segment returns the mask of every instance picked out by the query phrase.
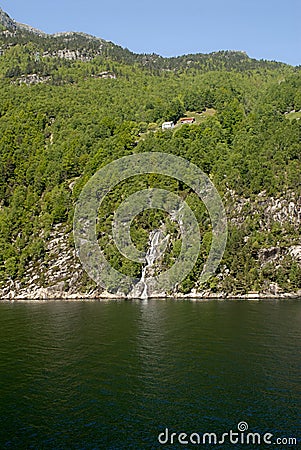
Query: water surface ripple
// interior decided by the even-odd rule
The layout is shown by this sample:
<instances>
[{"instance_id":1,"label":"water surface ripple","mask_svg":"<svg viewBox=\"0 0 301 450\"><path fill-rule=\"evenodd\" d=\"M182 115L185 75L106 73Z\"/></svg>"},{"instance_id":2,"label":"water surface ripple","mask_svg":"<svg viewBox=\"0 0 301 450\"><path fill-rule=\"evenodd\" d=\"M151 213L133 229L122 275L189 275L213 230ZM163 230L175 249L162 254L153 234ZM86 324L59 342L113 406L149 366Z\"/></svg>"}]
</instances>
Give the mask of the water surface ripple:
<instances>
[{"instance_id":1,"label":"water surface ripple","mask_svg":"<svg viewBox=\"0 0 301 450\"><path fill-rule=\"evenodd\" d=\"M301 359L300 343L301 333L301 302L296 300L246 301L201 301L147 301L8 303L0 303L0 449L159 449L158 436L166 427L173 432L199 433L236 431L238 422L246 421L253 432L269 432L278 437L300 437L301 397L300 387ZM251 446L228 445L200 446L204 448L251 448ZM175 444L163 448L196 448Z\"/></svg>"}]
</instances>

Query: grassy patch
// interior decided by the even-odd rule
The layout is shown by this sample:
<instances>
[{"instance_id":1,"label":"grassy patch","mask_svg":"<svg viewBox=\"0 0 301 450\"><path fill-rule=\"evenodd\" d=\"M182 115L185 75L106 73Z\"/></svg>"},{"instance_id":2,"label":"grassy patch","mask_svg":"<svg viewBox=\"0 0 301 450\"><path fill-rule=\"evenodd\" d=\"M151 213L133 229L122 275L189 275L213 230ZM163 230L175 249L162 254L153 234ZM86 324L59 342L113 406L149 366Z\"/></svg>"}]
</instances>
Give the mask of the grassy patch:
<instances>
[{"instance_id":1,"label":"grassy patch","mask_svg":"<svg viewBox=\"0 0 301 450\"><path fill-rule=\"evenodd\" d=\"M290 120L296 119L299 120L301 119L301 111L296 111L298 112L291 112L287 114L285 114L285 117Z\"/></svg>"},{"instance_id":2,"label":"grassy patch","mask_svg":"<svg viewBox=\"0 0 301 450\"><path fill-rule=\"evenodd\" d=\"M216 113L216 110L212 108L207 108L206 110L201 112L193 111L186 111L184 118L185 117L193 117L195 120L194 124L198 125L199 124L204 121L207 117L212 116ZM179 128L182 124L179 122L178 121L174 128Z\"/></svg>"}]
</instances>

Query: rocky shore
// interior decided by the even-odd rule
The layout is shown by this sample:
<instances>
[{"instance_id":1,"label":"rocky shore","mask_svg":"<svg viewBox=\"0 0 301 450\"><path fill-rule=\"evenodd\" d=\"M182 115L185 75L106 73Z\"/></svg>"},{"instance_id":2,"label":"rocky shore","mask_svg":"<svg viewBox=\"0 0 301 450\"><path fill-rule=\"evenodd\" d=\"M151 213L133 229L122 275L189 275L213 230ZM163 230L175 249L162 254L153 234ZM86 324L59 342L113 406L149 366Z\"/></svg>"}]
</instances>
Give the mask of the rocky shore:
<instances>
[{"instance_id":1,"label":"rocky shore","mask_svg":"<svg viewBox=\"0 0 301 450\"><path fill-rule=\"evenodd\" d=\"M41 231L41 237L45 243L45 253L39 260L30 261L21 277L0 282L0 299L7 300L51 300L62 299L75 300L88 299L92 300L105 299L131 298L120 293L114 294L109 293L99 288L88 278L74 249L72 231L66 224L58 224L53 226L51 232L45 237ZM301 298L301 285L287 293L277 282L264 279L258 290L237 292L232 289L231 273L227 267L223 266L217 276L218 280L222 283L225 279L229 279L229 287L227 291L217 285L215 289L205 289L195 286L190 293L184 294L177 292L172 295L159 292L152 294L149 298L208 299L226 299L233 298L240 299ZM251 203L251 214L260 213L261 219L260 231L272 227L274 222L282 227L289 223L297 233L301 222L301 198L294 195L290 195L290 200L283 198L282 200L269 198L263 192ZM256 257L260 271L269 265L275 270L283 266L287 257L300 267L301 263L301 240L294 238L284 243L278 242L277 245L259 248ZM244 199L229 190L227 199L228 211L228 222L239 228L248 219L243 208L249 199ZM246 235L243 241L247 242L250 236Z\"/></svg>"},{"instance_id":2,"label":"rocky shore","mask_svg":"<svg viewBox=\"0 0 301 450\"><path fill-rule=\"evenodd\" d=\"M2 294L0 290L0 301L31 301L64 300L73 301L116 300L120 299L127 300L139 300L139 298L118 294L113 294L106 291L101 291L97 289L87 292L82 292L72 293L54 289L52 288L41 288L33 292L17 292L13 290ZM277 293L267 292L247 292L249 293L239 295L230 293L213 293L207 290L199 292L191 292L187 294L177 293L173 295L163 293L150 296L148 299L167 299L171 298L177 300L182 300L186 299L193 300L227 300L232 299L251 300L274 299L301 299L301 289L296 292L281 292Z\"/></svg>"}]
</instances>

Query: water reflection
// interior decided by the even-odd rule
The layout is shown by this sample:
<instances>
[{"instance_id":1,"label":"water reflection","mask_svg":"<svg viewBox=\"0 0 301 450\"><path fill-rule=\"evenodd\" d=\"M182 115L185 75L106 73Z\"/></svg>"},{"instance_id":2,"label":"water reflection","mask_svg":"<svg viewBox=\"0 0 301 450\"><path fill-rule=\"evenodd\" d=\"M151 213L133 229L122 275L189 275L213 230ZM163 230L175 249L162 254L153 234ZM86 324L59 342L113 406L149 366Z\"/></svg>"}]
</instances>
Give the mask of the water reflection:
<instances>
[{"instance_id":1,"label":"water reflection","mask_svg":"<svg viewBox=\"0 0 301 450\"><path fill-rule=\"evenodd\" d=\"M301 303L297 301L248 302L141 300L105 302L55 302L36 304L0 304L0 376L1 388L0 417L0 448L75 448L75 444L80 448L156 448L157 434L166 427L176 431L201 432L205 430L224 431L234 427L241 420L247 421L253 430L277 432L284 436L300 435L301 395L300 391L301 355L300 349L301 327Z\"/></svg>"}]
</instances>

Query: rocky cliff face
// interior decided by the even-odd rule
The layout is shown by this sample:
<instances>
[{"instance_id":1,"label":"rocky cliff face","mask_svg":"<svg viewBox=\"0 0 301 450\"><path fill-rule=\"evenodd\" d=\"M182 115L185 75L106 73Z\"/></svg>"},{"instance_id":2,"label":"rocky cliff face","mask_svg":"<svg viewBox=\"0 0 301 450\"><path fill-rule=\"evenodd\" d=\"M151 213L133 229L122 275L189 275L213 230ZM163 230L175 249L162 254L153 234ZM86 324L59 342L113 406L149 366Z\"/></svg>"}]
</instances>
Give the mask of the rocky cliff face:
<instances>
[{"instance_id":1,"label":"rocky cliff face","mask_svg":"<svg viewBox=\"0 0 301 450\"><path fill-rule=\"evenodd\" d=\"M3 54L7 48L14 44L14 39L21 36L27 41L31 41L31 36L34 35L41 37L40 44L44 47L45 51L41 53L41 57L49 57L60 58L68 60L90 61L96 56L101 55L104 47L109 48L119 47L102 39L80 32L64 32L52 34L48 34L41 31L28 25L16 22L5 12L0 7L0 34L6 38L6 44L0 48L0 54ZM49 39L54 39L56 46L56 50L48 51Z\"/></svg>"},{"instance_id":2,"label":"rocky cliff face","mask_svg":"<svg viewBox=\"0 0 301 450\"><path fill-rule=\"evenodd\" d=\"M9 32L23 31L35 34L39 36L44 37L50 36L54 38L60 39L66 43L71 41L77 38L81 38L88 41L92 41L107 42L100 38L95 37L86 33L80 32L62 32L51 34L50 35L42 31L31 26L26 24L20 23L11 18L7 13L0 8L0 25Z\"/></svg>"},{"instance_id":3,"label":"rocky cliff face","mask_svg":"<svg viewBox=\"0 0 301 450\"><path fill-rule=\"evenodd\" d=\"M301 197L293 191L288 196L284 195L280 198L268 197L265 191L262 192L254 199L240 197L230 190L228 193L228 197L231 201L230 212L232 217L231 221L235 224L242 224L246 220L248 215L258 215L259 225L261 230L269 231L273 223L278 223L281 225L288 223L297 229L301 223Z\"/></svg>"},{"instance_id":4,"label":"rocky cliff face","mask_svg":"<svg viewBox=\"0 0 301 450\"><path fill-rule=\"evenodd\" d=\"M35 263L31 262L21 280L11 280L0 289L0 299L48 299L68 298L72 299L89 298L105 298L114 296L104 291L89 280L84 271L73 247L72 230L66 228L65 224L57 224L45 240L46 248L46 255ZM289 225L298 230L301 225L301 198L294 197L277 199L267 197L264 192L260 194L250 203L250 199L242 199L233 192L229 192L231 199L227 207L228 221L239 228L243 227L250 211L260 217L259 229L265 230L274 225L284 227ZM277 269L289 258L301 267L301 242L299 237L298 242L290 240L271 246L262 247L258 249L255 258L258 263L259 270L264 270L268 265ZM255 292L244 292L237 296L250 298L257 297L301 297L301 290L294 291L287 293L275 282L263 281L260 289ZM189 294L184 295L179 292L175 296L182 297L234 297L238 294L217 289L213 290L207 289L193 288ZM217 278L225 280L227 277L231 286L231 272L221 265L218 271ZM243 240L247 242L250 236L246 235ZM244 207L248 203L248 215Z\"/></svg>"},{"instance_id":5,"label":"rocky cliff face","mask_svg":"<svg viewBox=\"0 0 301 450\"><path fill-rule=\"evenodd\" d=\"M39 36L41 39L39 43L47 52L47 44L46 42L49 38L57 40L58 48L61 52L60 56L57 52L51 52L48 56L59 57L66 57L66 59L78 59L84 61L90 60L94 57L103 53L113 59L123 63L138 64L143 67L155 68L166 71L175 70L194 67L202 70L207 71L210 66L210 61L214 61L215 71L218 66L223 70L226 66L230 71L234 68L241 70L241 64L247 64L252 69L257 66L259 67L263 65L267 68L273 69L277 66L287 66L283 63L268 61L258 61L249 57L245 52L228 50L206 54L201 53L165 58L155 53L149 54L136 54L127 49L106 40L81 32L64 32L52 34L45 33L28 25L16 22L5 12L0 7L0 33L7 38L14 38L17 34L22 36L23 40L30 42L32 35ZM77 48L70 49L71 42L79 44L82 50L79 56L76 52ZM14 45L13 40L7 41L7 45ZM0 47L0 53L4 51Z\"/></svg>"},{"instance_id":6,"label":"rocky cliff face","mask_svg":"<svg viewBox=\"0 0 301 450\"><path fill-rule=\"evenodd\" d=\"M30 26L25 24L19 23L14 20L4 11L0 8L0 24L10 32L14 32L18 30L22 30L37 34L41 36L46 36L46 34L41 31Z\"/></svg>"},{"instance_id":7,"label":"rocky cliff face","mask_svg":"<svg viewBox=\"0 0 301 450\"><path fill-rule=\"evenodd\" d=\"M17 23L12 19L11 19L9 15L0 8L0 23L3 27L8 29L11 30L16 30L17 28Z\"/></svg>"}]
</instances>

